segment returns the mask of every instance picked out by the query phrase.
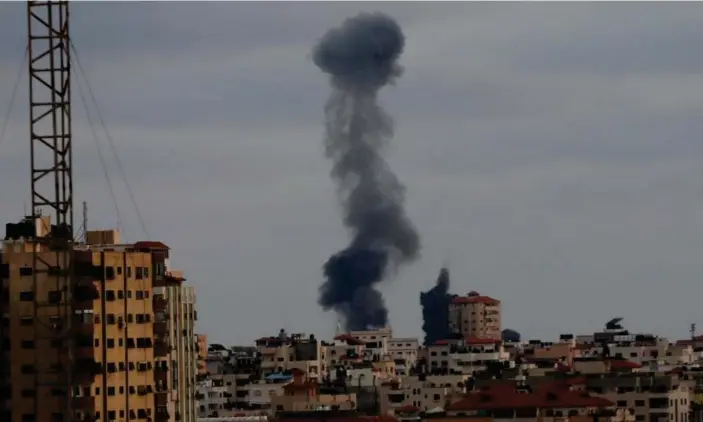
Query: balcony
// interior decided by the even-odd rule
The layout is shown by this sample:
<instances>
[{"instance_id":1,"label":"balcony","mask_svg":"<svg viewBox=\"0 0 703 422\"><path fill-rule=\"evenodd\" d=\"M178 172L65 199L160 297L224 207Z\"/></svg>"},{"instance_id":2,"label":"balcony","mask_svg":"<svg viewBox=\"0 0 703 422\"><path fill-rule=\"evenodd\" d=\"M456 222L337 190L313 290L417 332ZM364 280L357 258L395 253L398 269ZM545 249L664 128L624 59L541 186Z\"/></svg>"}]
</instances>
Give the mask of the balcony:
<instances>
[{"instance_id":1,"label":"balcony","mask_svg":"<svg viewBox=\"0 0 703 422\"><path fill-rule=\"evenodd\" d=\"M157 336L155 334L154 341L154 355L157 357L162 357L167 356L170 352L171 348L167 341L165 337Z\"/></svg>"},{"instance_id":2,"label":"balcony","mask_svg":"<svg viewBox=\"0 0 703 422\"><path fill-rule=\"evenodd\" d=\"M168 364L165 362L157 363L154 369L154 379L156 384L164 386L168 384ZM157 391L165 391L165 389L161 389Z\"/></svg>"},{"instance_id":3,"label":"balcony","mask_svg":"<svg viewBox=\"0 0 703 422\"><path fill-rule=\"evenodd\" d=\"M168 334L168 329L167 322L165 321L158 321L153 323L153 333L156 335L163 335Z\"/></svg>"},{"instance_id":4,"label":"balcony","mask_svg":"<svg viewBox=\"0 0 703 422\"><path fill-rule=\"evenodd\" d=\"M157 422L164 421L168 421L169 419L169 413L167 409L167 407L157 407L156 410L155 415L155 419Z\"/></svg>"},{"instance_id":5,"label":"balcony","mask_svg":"<svg viewBox=\"0 0 703 422\"><path fill-rule=\"evenodd\" d=\"M166 310L168 304L166 299L164 295L160 294L155 294L153 297L153 306L154 312L162 312Z\"/></svg>"},{"instance_id":6,"label":"balcony","mask_svg":"<svg viewBox=\"0 0 703 422\"><path fill-rule=\"evenodd\" d=\"M75 364L75 368L74 379L77 384L81 384L88 383L92 382L95 376L103 372L103 368L101 364L97 362L92 358L84 358L82 359L76 359Z\"/></svg>"},{"instance_id":7,"label":"balcony","mask_svg":"<svg viewBox=\"0 0 703 422\"><path fill-rule=\"evenodd\" d=\"M158 407L166 407L168 403L168 395L166 391L157 391L154 395L155 401L155 405Z\"/></svg>"},{"instance_id":8,"label":"balcony","mask_svg":"<svg viewBox=\"0 0 703 422\"><path fill-rule=\"evenodd\" d=\"M95 356L95 350L92 346L90 347L76 347L74 350L74 357L79 360L82 359L93 359Z\"/></svg>"},{"instance_id":9,"label":"balcony","mask_svg":"<svg viewBox=\"0 0 703 422\"><path fill-rule=\"evenodd\" d=\"M91 279L77 279L74 287L73 296L74 308L80 310L88 310L93 309L94 301L99 298L99 293L97 288Z\"/></svg>"},{"instance_id":10,"label":"balcony","mask_svg":"<svg viewBox=\"0 0 703 422\"><path fill-rule=\"evenodd\" d=\"M94 410L95 406L95 398L91 396L83 396L81 397L74 397L73 401L73 405L75 409L83 412L90 411Z\"/></svg>"}]
</instances>

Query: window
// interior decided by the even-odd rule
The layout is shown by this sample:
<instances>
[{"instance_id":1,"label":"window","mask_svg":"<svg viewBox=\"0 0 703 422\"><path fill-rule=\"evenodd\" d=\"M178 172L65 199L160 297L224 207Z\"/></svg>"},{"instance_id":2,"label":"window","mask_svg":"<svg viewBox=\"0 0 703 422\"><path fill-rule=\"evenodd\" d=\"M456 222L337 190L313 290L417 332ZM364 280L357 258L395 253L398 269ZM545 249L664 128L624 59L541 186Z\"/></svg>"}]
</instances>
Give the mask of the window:
<instances>
[{"instance_id":1,"label":"window","mask_svg":"<svg viewBox=\"0 0 703 422\"><path fill-rule=\"evenodd\" d=\"M22 389L21 392L21 396L24 398L32 398L35 396L36 392L36 390L32 389Z\"/></svg>"},{"instance_id":2,"label":"window","mask_svg":"<svg viewBox=\"0 0 703 422\"><path fill-rule=\"evenodd\" d=\"M24 349L33 349L35 348L35 344L33 340L23 340L21 343L21 348Z\"/></svg>"},{"instance_id":3,"label":"window","mask_svg":"<svg viewBox=\"0 0 703 422\"><path fill-rule=\"evenodd\" d=\"M20 276L31 276L33 273L33 269L30 267L21 267L19 270ZM33 414L32 417L34 416Z\"/></svg>"},{"instance_id":4,"label":"window","mask_svg":"<svg viewBox=\"0 0 703 422\"><path fill-rule=\"evenodd\" d=\"M0 264L0 278L2 278L6 279L10 277L10 269L9 264L3 263L4 264Z\"/></svg>"},{"instance_id":5,"label":"window","mask_svg":"<svg viewBox=\"0 0 703 422\"><path fill-rule=\"evenodd\" d=\"M115 346L115 342L113 338L108 338L106 344L108 349L109 348L114 348Z\"/></svg>"},{"instance_id":6,"label":"window","mask_svg":"<svg viewBox=\"0 0 703 422\"><path fill-rule=\"evenodd\" d=\"M62 299L62 295L60 291L49 291L48 294L48 302L51 304L58 304L60 303Z\"/></svg>"},{"instance_id":7,"label":"window","mask_svg":"<svg viewBox=\"0 0 703 422\"><path fill-rule=\"evenodd\" d=\"M33 317L31 316L22 316L20 320L20 325L25 326L31 326L33 323Z\"/></svg>"},{"instance_id":8,"label":"window","mask_svg":"<svg viewBox=\"0 0 703 422\"><path fill-rule=\"evenodd\" d=\"M143 268L141 267L136 267L135 270L135 278L138 279L142 279L143 277Z\"/></svg>"},{"instance_id":9,"label":"window","mask_svg":"<svg viewBox=\"0 0 703 422\"><path fill-rule=\"evenodd\" d=\"M24 374L33 374L35 370L34 366L32 365L22 365L21 368L21 373Z\"/></svg>"},{"instance_id":10,"label":"window","mask_svg":"<svg viewBox=\"0 0 703 422\"><path fill-rule=\"evenodd\" d=\"M115 394L115 387L113 386L111 386L107 388L107 395L110 396L114 396ZM114 411L113 413L113 417L109 419L114 419Z\"/></svg>"},{"instance_id":11,"label":"window","mask_svg":"<svg viewBox=\"0 0 703 422\"><path fill-rule=\"evenodd\" d=\"M24 292L20 292L20 301L24 301L26 302L33 301L34 299L34 293L31 291L26 291ZM33 413L31 416L34 417Z\"/></svg>"},{"instance_id":12,"label":"window","mask_svg":"<svg viewBox=\"0 0 703 422\"><path fill-rule=\"evenodd\" d=\"M126 267L126 274L129 279L132 275L131 267Z\"/></svg>"}]
</instances>

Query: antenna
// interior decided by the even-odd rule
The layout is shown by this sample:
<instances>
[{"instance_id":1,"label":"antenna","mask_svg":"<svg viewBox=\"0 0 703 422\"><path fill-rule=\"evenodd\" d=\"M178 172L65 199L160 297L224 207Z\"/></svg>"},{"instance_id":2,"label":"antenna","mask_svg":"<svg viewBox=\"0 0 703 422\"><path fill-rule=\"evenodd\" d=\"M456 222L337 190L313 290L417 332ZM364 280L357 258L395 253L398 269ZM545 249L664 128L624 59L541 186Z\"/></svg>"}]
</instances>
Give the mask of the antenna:
<instances>
[{"instance_id":1,"label":"antenna","mask_svg":"<svg viewBox=\"0 0 703 422\"><path fill-rule=\"evenodd\" d=\"M691 340L695 340L696 335L696 323L692 323L691 322L690 327Z\"/></svg>"},{"instance_id":2,"label":"antenna","mask_svg":"<svg viewBox=\"0 0 703 422\"><path fill-rule=\"evenodd\" d=\"M82 204L83 230L83 239L85 243L87 243L88 221L88 212L87 201L83 201Z\"/></svg>"}]
</instances>

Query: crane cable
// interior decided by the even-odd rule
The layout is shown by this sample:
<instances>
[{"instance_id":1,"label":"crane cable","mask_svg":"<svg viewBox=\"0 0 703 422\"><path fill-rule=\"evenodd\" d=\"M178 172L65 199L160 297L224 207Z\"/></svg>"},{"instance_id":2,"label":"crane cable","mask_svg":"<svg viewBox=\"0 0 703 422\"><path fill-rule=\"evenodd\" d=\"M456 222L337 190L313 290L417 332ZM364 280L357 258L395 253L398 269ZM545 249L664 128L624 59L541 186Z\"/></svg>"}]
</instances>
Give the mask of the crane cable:
<instances>
[{"instance_id":1,"label":"crane cable","mask_svg":"<svg viewBox=\"0 0 703 422\"><path fill-rule=\"evenodd\" d=\"M10 118L12 114L19 86L25 69L24 64L28 57L29 51L29 46L26 46L24 52L23 57L20 64L10 96L9 103L2 125L0 128L0 146L3 144L9 125Z\"/></svg>"},{"instance_id":2,"label":"crane cable","mask_svg":"<svg viewBox=\"0 0 703 422\"><path fill-rule=\"evenodd\" d=\"M106 163L95 127L90 113L88 104L84 95L82 87L80 83L77 82L78 92L83 104L86 117L91 133L97 149L97 154L106 180L110 196L111 196L115 211L117 220L118 229L122 229L123 233L125 230L123 224L119 207L110 176L109 175Z\"/></svg>"},{"instance_id":3,"label":"crane cable","mask_svg":"<svg viewBox=\"0 0 703 422\"><path fill-rule=\"evenodd\" d=\"M96 113L102 127L119 171L124 182L131 202L134 208L142 230L147 239L150 238L147 227L136 201L134 193L128 180L121 160L117 152L113 138L108 130L104 119L99 107L85 71L81 63L78 52L72 40L70 46L76 60L77 67L83 78L89 95L95 108Z\"/></svg>"}]
</instances>

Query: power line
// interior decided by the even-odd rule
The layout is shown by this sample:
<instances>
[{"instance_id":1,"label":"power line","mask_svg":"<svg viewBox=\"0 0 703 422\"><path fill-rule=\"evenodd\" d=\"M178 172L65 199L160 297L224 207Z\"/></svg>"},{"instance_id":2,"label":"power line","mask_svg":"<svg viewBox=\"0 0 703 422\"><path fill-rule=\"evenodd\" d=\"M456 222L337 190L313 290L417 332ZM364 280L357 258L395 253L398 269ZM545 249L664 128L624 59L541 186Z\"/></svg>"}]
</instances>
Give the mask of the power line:
<instances>
[{"instance_id":1,"label":"power line","mask_svg":"<svg viewBox=\"0 0 703 422\"><path fill-rule=\"evenodd\" d=\"M10 118L14 108L14 105L18 90L25 69L24 64L28 57L29 51L28 45L24 51L23 57L21 61L10 96L8 108L5 115L3 120L2 127L0 127L0 146L3 144L9 124Z\"/></svg>"},{"instance_id":2,"label":"power line","mask_svg":"<svg viewBox=\"0 0 703 422\"><path fill-rule=\"evenodd\" d=\"M144 234L147 238L150 238L146 225L136 201L133 191L129 183L113 139L107 128L106 124L90 85L89 81L81 63L78 52L72 41L70 46L74 54L76 65L86 85L90 97L95 108L96 113L106 137L117 166L126 187L131 203L134 208L141 227Z\"/></svg>"},{"instance_id":3,"label":"power line","mask_svg":"<svg viewBox=\"0 0 703 422\"><path fill-rule=\"evenodd\" d=\"M112 199L116 215L118 225L118 229L122 229L126 236L126 231L123 224L119 207L110 176L109 175L105 159L99 141L96 129L90 114L89 108L80 83L77 82L78 92L84 106L87 121L93 137L97 150L98 157L107 183L109 193Z\"/></svg>"}]
</instances>

